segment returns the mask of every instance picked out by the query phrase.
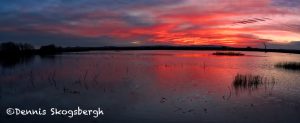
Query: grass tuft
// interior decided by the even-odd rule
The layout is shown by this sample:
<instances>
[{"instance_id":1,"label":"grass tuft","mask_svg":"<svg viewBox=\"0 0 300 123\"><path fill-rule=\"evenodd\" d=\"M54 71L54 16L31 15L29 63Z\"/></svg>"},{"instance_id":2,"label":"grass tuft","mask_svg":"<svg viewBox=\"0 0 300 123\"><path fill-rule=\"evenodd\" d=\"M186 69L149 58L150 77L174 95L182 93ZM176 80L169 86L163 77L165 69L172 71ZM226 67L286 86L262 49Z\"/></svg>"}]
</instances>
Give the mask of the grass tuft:
<instances>
[{"instance_id":1,"label":"grass tuft","mask_svg":"<svg viewBox=\"0 0 300 123\"><path fill-rule=\"evenodd\" d=\"M280 62L282 63L277 63L275 66L275 67L280 68L291 70L300 70L300 62Z\"/></svg>"},{"instance_id":2,"label":"grass tuft","mask_svg":"<svg viewBox=\"0 0 300 123\"><path fill-rule=\"evenodd\" d=\"M257 75L253 75L249 74L247 75L237 74L235 77L234 81L233 82L233 86L237 88L256 88L260 85L263 84L264 78L261 76Z\"/></svg>"}]
</instances>

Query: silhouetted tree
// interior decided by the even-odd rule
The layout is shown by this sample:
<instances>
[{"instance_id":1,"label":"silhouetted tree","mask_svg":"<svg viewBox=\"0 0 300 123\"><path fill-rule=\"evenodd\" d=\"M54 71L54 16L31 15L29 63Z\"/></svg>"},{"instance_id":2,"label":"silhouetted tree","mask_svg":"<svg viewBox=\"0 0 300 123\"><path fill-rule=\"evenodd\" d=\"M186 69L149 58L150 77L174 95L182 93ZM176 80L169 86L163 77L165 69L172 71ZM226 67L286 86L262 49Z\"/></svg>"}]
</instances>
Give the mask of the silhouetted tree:
<instances>
[{"instance_id":1,"label":"silhouetted tree","mask_svg":"<svg viewBox=\"0 0 300 123\"><path fill-rule=\"evenodd\" d=\"M10 42L6 42L8 43L3 43L0 45L0 49L1 53L2 53L5 54L3 53L15 54L20 52L20 49L17 45L17 44Z\"/></svg>"},{"instance_id":2,"label":"silhouetted tree","mask_svg":"<svg viewBox=\"0 0 300 123\"><path fill-rule=\"evenodd\" d=\"M34 48L31 44L25 43L26 44L22 44L19 46L21 51L30 51L34 50Z\"/></svg>"},{"instance_id":3,"label":"silhouetted tree","mask_svg":"<svg viewBox=\"0 0 300 123\"><path fill-rule=\"evenodd\" d=\"M43 54L41 55L46 54L46 55L49 54L55 54L61 52L62 48L60 47L55 46L54 44L50 44L50 45L41 46L39 50L40 54Z\"/></svg>"},{"instance_id":4,"label":"silhouetted tree","mask_svg":"<svg viewBox=\"0 0 300 123\"><path fill-rule=\"evenodd\" d=\"M16 65L16 64L29 61L33 56L34 51L34 47L32 45L25 43L26 44L19 43L19 44L11 42L0 43L0 66L5 67L10 67Z\"/></svg>"},{"instance_id":5,"label":"silhouetted tree","mask_svg":"<svg viewBox=\"0 0 300 123\"><path fill-rule=\"evenodd\" d=\"M34 47L31 45L26 43L24 44L21 43L17 44L12 42L7 42L5 43L1 43L0 46L0 51L1 55L21 55L29 52L34 50Z\"/></svg>"}]
</instances>

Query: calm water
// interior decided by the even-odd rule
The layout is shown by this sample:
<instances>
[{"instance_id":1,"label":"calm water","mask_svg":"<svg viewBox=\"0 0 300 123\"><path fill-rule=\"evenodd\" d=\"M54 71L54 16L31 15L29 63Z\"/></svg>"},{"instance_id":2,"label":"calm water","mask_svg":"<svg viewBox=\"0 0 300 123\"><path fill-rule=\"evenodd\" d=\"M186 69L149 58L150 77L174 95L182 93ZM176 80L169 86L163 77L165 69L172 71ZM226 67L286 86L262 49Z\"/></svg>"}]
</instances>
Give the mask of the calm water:
<instances>
[{"instance_id":1,"label":"calm water","mask_svg":"<svg viewBox=\"0 0 300 123\"><path fill-rule=\"evenodd\" d=\"M296 123L300 123L300 72L274 68L275 63L287 61L300 61L300 55L293 54L250 52L244 52L246 56L215 56L210 54L214 51L122 51L120 52L110 51L98 52L70 53L47 58L35 57L29 62L9 67L1 67L0 80L1 81L0 96L1 122L104 122L135 122L139 123L144 122L197 122L260 123L272 123L277 122ZM5 110L10 107L24 109L48 109L52 107L64 109L75 109L79 106L84 109L95 109L99 107L104 110L104 115L96 119L91 116L75 116L71 119L66 116L10 116L6 115ZM255 87L251 88L233 86L233 80L237 74L254 75L260 75L266 82Z\"/></svg>"}]
</instances>

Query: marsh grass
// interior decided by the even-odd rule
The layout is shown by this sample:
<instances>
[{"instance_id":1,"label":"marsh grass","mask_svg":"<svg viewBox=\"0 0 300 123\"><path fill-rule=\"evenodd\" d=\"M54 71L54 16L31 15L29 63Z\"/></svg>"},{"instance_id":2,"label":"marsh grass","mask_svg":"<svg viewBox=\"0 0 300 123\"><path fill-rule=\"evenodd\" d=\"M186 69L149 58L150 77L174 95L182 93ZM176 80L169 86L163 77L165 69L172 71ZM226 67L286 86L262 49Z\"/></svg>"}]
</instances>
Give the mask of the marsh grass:
<instances>
[{"instance_id":1,"label":"marsh grass","mask_svg":"<svg viewBox=\"0 0 300 123\"><path fill-rule=\"evenodd\" d=\"M244 56L245 54L238 52L216 52L214 53L213 54L213 55L222 56Z\"/></svg>"},{"instance_id":2,"label":"marsh grass","mask_svg":"<svg viewBox=\"0 0 300 123\"><path fill-rule=\"evenodd\" d=\"M235 77L234 81L233 82L234 87L238 88L242 87L243 88L256 88L260 85L263 84L263 80L264 81L262 76L256 75L246 74L248 75L237 74Z\"/></svg>"},{"instance_id":3,"label":"marsh grass","mask_svg":"<svg viewBox=\"0 0 300 123\"><path fill-rule=\"evenodd\" d=\"M282 63L277 63L275 66L275 67L280 68L291 70L300 70L300 62L280 62Z\"/></svg>"},{"instance_id":4,"label":"marsh grass","mask_svg":"<svg viewBox=\"0 0 300 123\"><path fill-rule=\"evenodd\" d=\"M245 75L241 74L237 74L234 79L232 83L233 87L237 90L249 90L249 91L258 89L260 87L265 86L265 90L266 89L271 87L271 89L274 87L275 83L276 83L274 78L270 79L269 78L258 75L247 74Z\"/></svg>"}]
</instances>

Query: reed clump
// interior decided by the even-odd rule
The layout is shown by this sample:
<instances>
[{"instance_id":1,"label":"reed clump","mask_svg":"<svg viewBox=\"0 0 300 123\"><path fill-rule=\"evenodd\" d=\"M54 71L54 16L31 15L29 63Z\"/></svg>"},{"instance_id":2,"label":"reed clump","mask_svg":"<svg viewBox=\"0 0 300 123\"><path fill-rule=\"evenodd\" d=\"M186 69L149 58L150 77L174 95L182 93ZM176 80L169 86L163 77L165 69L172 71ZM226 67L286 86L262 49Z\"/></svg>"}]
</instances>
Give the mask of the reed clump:
<instances>
[{"instance_id":1,"label":"reed clump","mask_svg":"<svg viewBox=\"0 0 300 123\"><path fill-rule=\"evenodd\" d=\"M277 63L275 66L275 67L280 68L291 70L300 70L300 62L279 62L281 63Z\"/></svg>"},{"instance_id":2,"label":"reed clump","mask_svg":"<svg viewBox=\"0 0 300 123\"><path fill-rule=\"evenodd\" d=\"M243 74L237 74L234 79L232 83L232 86L235 90L236 94L238 94L240 92L248 91L250 93L257 90L261 89L265 89L265 91L272 91L272 90L277 82L276 83L275 78L271 77L272 78L261 76L261 75Z\"/></svg>"},{"instance_id":3,"label":"reed clump","mask_svg":"<svg viewBox=\"0 0 300 123\"><path fill-rule=\"evenodd\" d=\"M233 86L236 88L257 88L258 86L263 84L264 82L264 77L260 76L261 75L257 75L247 74L248 75L237 74L234 79L233 82Z\"/></svg>"}]
</instances>

